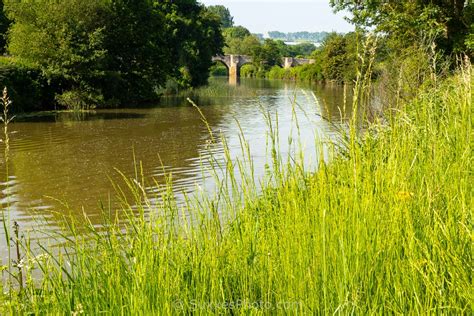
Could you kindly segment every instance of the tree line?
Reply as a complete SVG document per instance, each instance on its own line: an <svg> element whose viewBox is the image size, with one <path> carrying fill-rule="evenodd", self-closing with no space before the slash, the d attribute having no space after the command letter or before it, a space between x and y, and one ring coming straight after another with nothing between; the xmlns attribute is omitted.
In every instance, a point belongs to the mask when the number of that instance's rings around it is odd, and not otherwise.
<svg viewBox="0 0 474 316"><path fill-rule="evenodd" d="M319 32L309 32L305 31L297 32L292 32L286 33L278 31L269 31L268 33L269 37L273 39L277 39L287 41L308 41L320 43L321 42L329 35L329 33L325 31Z"/></svg>
<svg viewBox="0 0 474 316"><path fill-rule="evenodd" d="M375 77L396 71L417 67L430 61L450 63L463 53L471 57L474 50L474 5L472 1L444 0L405 0L401 1L373 0L368 1L346 0L331 0L334 10L345 10L351 12L349 20L355 25L355 31L347 34L328 33L319 49L308 42L290 46L279 40L260 38L242 26L235 26L232 15L227 8L221 5L206 7L195 0L74 0L64 1L42 0L0 0L0 78L0 83L9 87L17 109L28 111L55 108L59 106L70 108L83 108L93 106L115 106L158 99L161 93L169 87L180 89L206 85L212 63L210 58L219 53L251 55L255 64L242 68L242 75L246 76L343 82L353 82L357 73L357 66L368 34L375 34L377 40ZM315 59L316 63L286 70L281 68L282 57L307 57ZM215 74L219 69L214 66L212 70Z"/></svg>
<svg viewBox="0 0 474 316"><path fill-rule="evenodd" d="M329 81L351 83L356 79L358 65L367 47L366 43L370 35L376 38L374 77L392 76L406 77L406 84L416 87L415 81L422 82L420 78L409 77L415 68L424 69L440 67L447 64L453 65L460 56L465 55L472 57L474 49L474 5L472 1L444 0L408 0L398 1L376 0L365 1L349 0L333 0L329 2L335 11L345 10L351 12L348 19L355 27L355 31L346 34L326 33L320 47L288 46L282 40L267 39L263 42L243 27L230 24L223 31L226 46L223 50L229 54L242 54L254 56L254 64L242 68L242 76L313 81ZM303 56L317 60L315 64L301 66L290 69L281 69L283 56ZM277 37L285 34L272 32ZM227 19L233 20L227 10ZM222 7L219 12L226 12Z"/></svg>
<svg viewBox="0 0 474 316"><path fill-rule="evenodd" d="M1 43L4 54L0 61L0 79L3 85L8 85L15 100L23 106L23 110L47 109L60 104L70 108L82 108L94 105L113 106L156 99L160 89L172 81L181 87L193 87L206 84L212 57L222 51L223 41L220 18L195 0L82 0L54 1L48 0L28 1L0 0L1 10L0 23Z"/></svg>

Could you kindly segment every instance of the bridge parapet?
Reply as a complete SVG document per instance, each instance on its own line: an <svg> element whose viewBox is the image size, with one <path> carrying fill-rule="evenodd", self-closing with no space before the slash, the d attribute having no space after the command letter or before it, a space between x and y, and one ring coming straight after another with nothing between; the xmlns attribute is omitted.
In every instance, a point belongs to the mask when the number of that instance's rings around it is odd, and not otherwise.
<svg viewBox="0 0 474 316"><path fill-rule="evenodd" d="M229 68L232 66L242 66L245 64L252 63L253 61L252 57L251 56L243 55L217 55L212 58L212 61L219 61L223 63Z"/></svg>

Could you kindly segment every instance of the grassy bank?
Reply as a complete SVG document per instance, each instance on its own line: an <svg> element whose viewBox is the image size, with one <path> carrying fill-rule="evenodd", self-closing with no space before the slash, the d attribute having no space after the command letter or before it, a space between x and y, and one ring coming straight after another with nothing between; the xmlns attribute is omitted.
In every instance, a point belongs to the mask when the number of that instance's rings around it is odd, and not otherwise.
<svg viewBox="0 0 474 316"><path fill-rule="evenodd" d="M200 203L191 201L183 208L177 207L171 196L164 196L162 208L152 211L151 220L145 220L148 206L140 185L129 183L143 206L124 229L111 222L105 226L106 233L98 233L92 228L89 238L78 236L68 239L60 257L52 257L46 250L33 254L23 250L27 257L22 260L23 288L0 294L0 313L69 314L145 314L149 313L250 314L299 313L303 314L436 313L473 313L472 200L472 68L466 67L455 76L424 92L404 108L393 109L387 117L388 123L373 123L362 137L349 139L346 151L327 164L322 163L316 173L305 172L302 165L281 166L272 171L273 183L258 195L252 181L243 183L241 204L228 199L234 187L224 187L220 200L222 221L217 212L217 203L209 200ZM45 277L38 281L33 280L30 273L34 267L41 269ZM128 206L124 201L124 212L133 212ZM273 157L279 162L278 153L274 150ZM233 173L227 173L232 184Z"/></svg>

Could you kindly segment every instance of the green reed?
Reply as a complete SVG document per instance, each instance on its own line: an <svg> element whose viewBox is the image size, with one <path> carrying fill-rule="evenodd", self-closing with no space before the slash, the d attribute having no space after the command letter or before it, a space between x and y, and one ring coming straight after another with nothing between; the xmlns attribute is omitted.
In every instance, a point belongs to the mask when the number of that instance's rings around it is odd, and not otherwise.
<svg viewBox="0 0 474 316"><path fill-rule="evenodd" d="M128 215L128 222L122 225L116 218L104 216L104 225L99 230L89 222L66 221L65 233L57 233L55 238L65 243L59 252L42 244L40 252L25 254L25 286L23 291L12 291L0 299L0 313L63 314L230 314L472 314L474 298L472 287L473 274L472 159L472 107L473 67L464 64L455 76L436 83L436 88L420 91L419 96L402 108L392 109L387 123L375 122L366 127L363 136L349 135L347 151L334 153L332 161L326 164L322 158L316 172L305 171L302 160L295 155L290 165L278 151L277 119L268 115L270 157L268 175L260 192L253 176L250 151L242 132L241 140L243 159L232 160L226 148L224 160L216 158L212 165L217 175L224 170L224 180L221 176L216 196L202 196L186 199L183 206L179 206L174 197L170 175L157 205L151 204L138 166L136 179L124 179L125 185L117 191L132 190L135 200L126 200L124 193L120 211ZM33 268L40 269L42 277L34 281ZM89 234L78 234L78 225L88 228Z"/></svg>
<svg viewBox="0 0 474 316"><path fill-rule="evenodd" d="M0 269L1 273L0 276L3 280L3 271L8 272L8 284L7 289L10 289L12 285L12 266L13 260L11 252L12 242L12 235L11 230L12 226L10 213L11 209L9 192L10 175L9 170L10 148L10 141L8 127L11 122L14 118L14 116L10 116L9 113L12 102L9 97L7 88L4 87L1 99L2 107L2 112L0 116L0 120L3 124L3 132L1 141L4 149L3 154L3 162L5 166L5 185L6 207L2 209L2 214L1 218L3 226L3 230L5 235L5 243L7 246L8 250L7 266L0 265ZM19 242L18 235L15 241L17 246ZM3 285L0 289L3 289ZM20 282L21 286L22 282Z"/></svg>

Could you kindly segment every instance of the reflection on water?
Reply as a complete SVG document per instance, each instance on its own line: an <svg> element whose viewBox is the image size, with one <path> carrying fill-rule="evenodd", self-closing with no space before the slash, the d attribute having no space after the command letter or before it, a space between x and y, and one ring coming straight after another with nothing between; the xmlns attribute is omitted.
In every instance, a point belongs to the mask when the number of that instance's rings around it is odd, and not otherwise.
<svg viewBox="0 0 474 316"><path fill-rule="evenodd" d="M122 183L122 177L116 170L120 170L126 177L134 177L137 160L143 165L143 173L148 180L155 179L159 184L164 181L163 172L172 172L175 192L193 192L198 185L210 188L201 169L207 167L210 154L219 157L223 155L223 145L218 143L210 153L207 146L210 136L197 110L183 98L165 98L159 106L141 108L100 110L84 113L60 113L27 117L17 120L10 125L10 150L8 178L4 159L0 157L0 204L4 211L9 203L8 211L12 221L18 221L23 230L38 224L35 220L40 216L47 219L52 230L66 211L81 214L85 212L95 224L100 223L99 201L113 205L115 194L111 183ZM194 98L213 131L226 137L233 158L241 153L237 120L239 121L246 138L249 142L257 176L262 176L266 161L267 126L262 111L268 112L274 117L278 114L282 156L294 150L286 142L289 136L295 133L292 112L294 107L298 117L302 144L308 153L307 159L315 161L316 139L330 137L334 132L332 125L320 116L339 120L344 101L344 94L340 86L299 86L279 81L257 80L242 80L241 86L223 96L216 90L211 95ZM4 236L0 232L0 256L4 259L5 249ZM222 81L215 79L214 86L223 86ZM155 192L156 188L149 186L149 192ZM292 106L296 99L297 106ZM312 92L317 96L315 101Z"/></svg>

